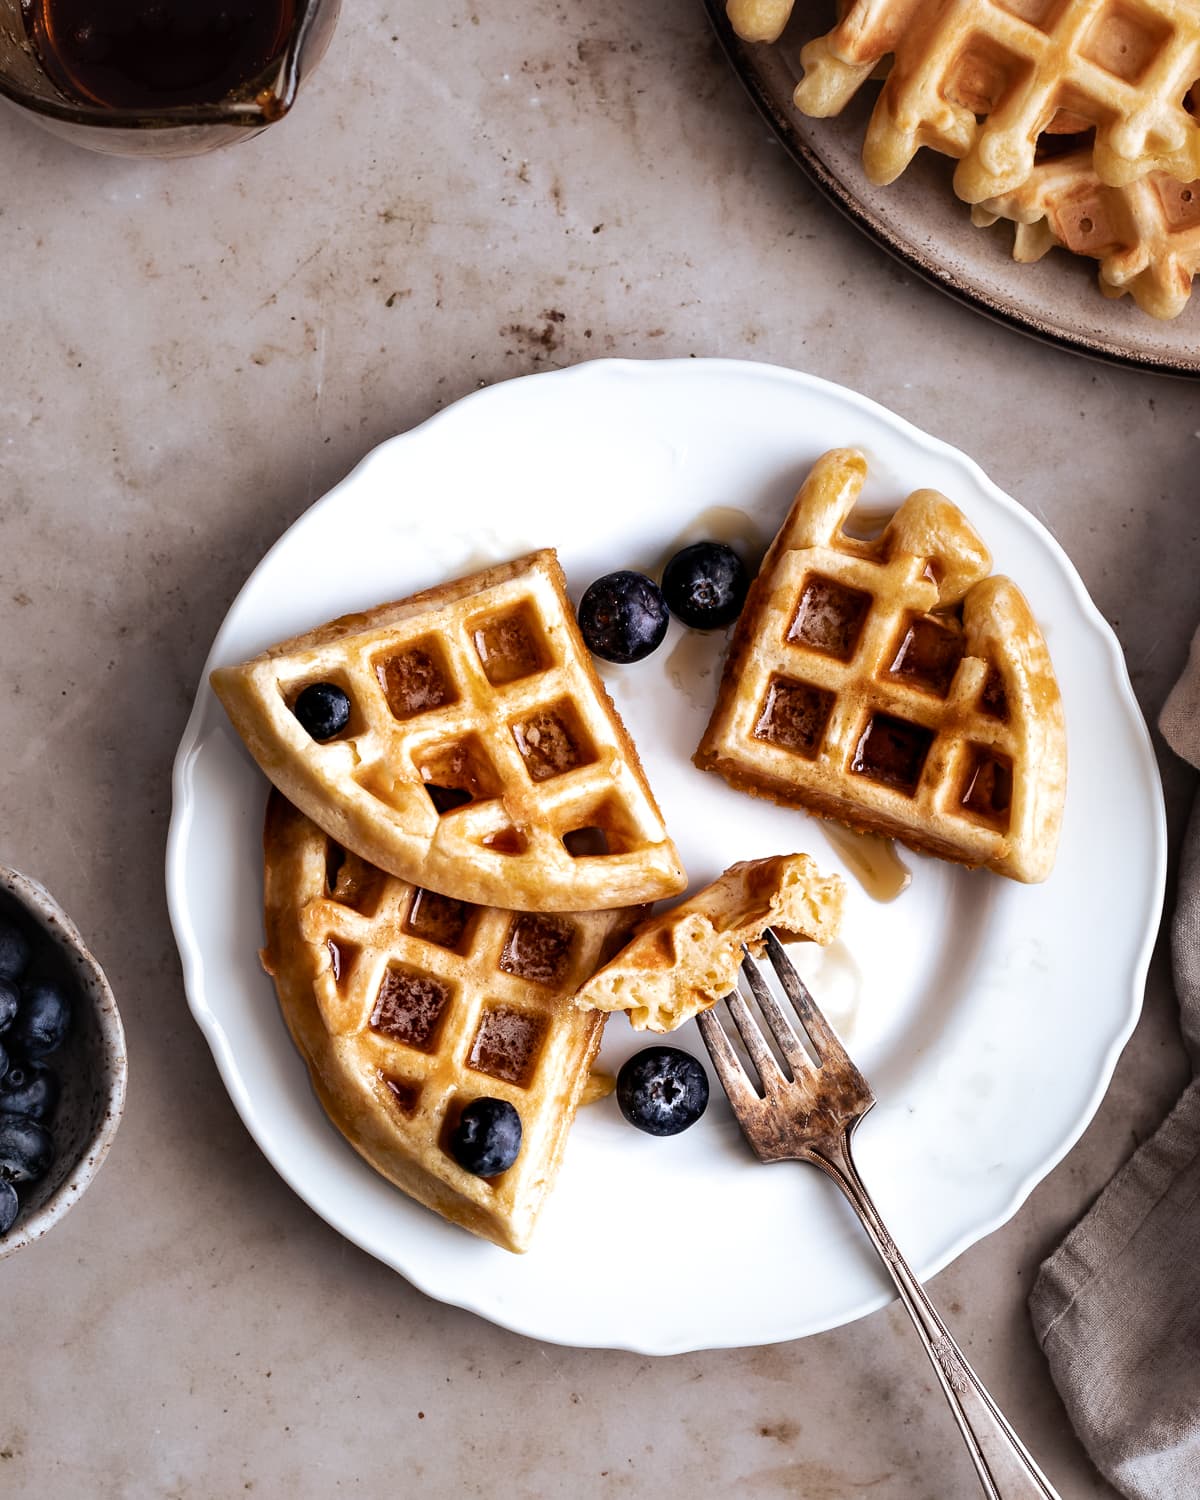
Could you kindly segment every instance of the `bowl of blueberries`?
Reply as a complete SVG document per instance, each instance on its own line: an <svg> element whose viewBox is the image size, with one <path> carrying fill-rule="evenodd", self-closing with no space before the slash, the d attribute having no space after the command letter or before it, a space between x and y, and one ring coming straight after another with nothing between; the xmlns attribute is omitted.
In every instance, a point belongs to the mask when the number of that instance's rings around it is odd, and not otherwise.
<svg viewBox="0 0 1200 1500"><path fill-rule="evenodd" d="M110 985L71 920L40 883L0 865L0 1260L43 1235L68 1212L98 1171L112 1143L124 1107L127 1066L124 1032Z"/></svg>

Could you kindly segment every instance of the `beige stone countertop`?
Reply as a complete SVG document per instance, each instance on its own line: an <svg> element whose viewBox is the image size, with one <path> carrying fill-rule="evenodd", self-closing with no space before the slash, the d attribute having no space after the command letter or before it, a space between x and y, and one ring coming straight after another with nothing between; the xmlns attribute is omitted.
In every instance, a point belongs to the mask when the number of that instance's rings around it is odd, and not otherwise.
<svg viewBox="0 0 1200 1500"><path fill-rule="evenodd" d="M1143 710L1152 721L1184 659L1196 612L1200 386L1086 361L993 324L903 271L836 214L774 143L715 45L700 0L405 4L348 4L329 53L291 117L255 140L207 157L169 163L104 159L58 142L9 109L0 114L0 244L8 268L0 301L0 859L45 881L89 937L118 994L132 1057L128 1109L111 1156L78 1208L45 1239L0 1266L0 1493L7 1497L707 1496L957 1500L977 1493L959 1437L899 1306L794 1344L657 1359L540 1345L433 1302L334 1233L278 1179L242 1127L186 1005L162 887L172 759L211 639L240 583L269 543L371 447L482 384L600 356L742 356L807 370L855 388L965 451L1056 534L1122 642ZM1011 1221L936 1277L931 1290L973 1362L1068 1500L1110 1496L1075 1440L1032 1337L1024 1302L1040 1261L1172 1103L1186 1072L1161 942L1139 1026L1086 1135ZM1176 850L1192 779L1156 737Z"/></svg>

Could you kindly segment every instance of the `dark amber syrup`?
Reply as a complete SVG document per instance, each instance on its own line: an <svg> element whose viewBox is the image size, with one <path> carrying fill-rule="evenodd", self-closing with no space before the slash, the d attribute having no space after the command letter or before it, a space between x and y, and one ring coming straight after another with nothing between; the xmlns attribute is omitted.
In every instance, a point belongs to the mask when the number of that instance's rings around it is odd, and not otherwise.
<svg viewBox="0 0 1200 1500"><path fill-rule="evenodd" d="M27 29L46 73L67 97L94 105L152 112L184 105L219 102L258 76L283 49L292 26L296 0L28 0L24 8Z"/></svg>

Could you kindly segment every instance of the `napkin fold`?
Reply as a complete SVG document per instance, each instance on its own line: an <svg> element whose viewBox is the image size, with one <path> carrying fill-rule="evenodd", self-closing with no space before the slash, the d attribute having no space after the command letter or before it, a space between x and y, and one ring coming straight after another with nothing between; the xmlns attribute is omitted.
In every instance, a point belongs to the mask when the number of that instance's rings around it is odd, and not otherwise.
<svg viewBox="0 0 1200 1500"><path fill-rule="evenodd" d="M1140 1148L1103 1191L1096 1203L1043 1265L1029 1300L1034 1327L1073 1425L1099 1471L1129 1500L1196 1500L1200 1495L1200 1076L1196 1076L1155 1135ZM1200 796L1194 804L1184 842L1172 930L1172 960L1184 1039L1195 1071L1200 1075ZM1196 631L1185 670L1162 711L1159 725L1172 750L1200 768L1200 630Z"/></svg>

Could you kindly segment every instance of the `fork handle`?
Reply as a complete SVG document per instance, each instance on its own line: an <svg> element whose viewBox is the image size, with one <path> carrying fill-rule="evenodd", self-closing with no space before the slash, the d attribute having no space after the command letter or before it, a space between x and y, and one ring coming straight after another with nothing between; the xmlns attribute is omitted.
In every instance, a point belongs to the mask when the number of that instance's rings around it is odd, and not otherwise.
<svg viewBox="0 0 1200 1500"><path fill-rule="evenodd" d="M991 1500L1061 1500L1004 1417L989 1392L968 1363L893 1240L858 1173L849 1148L853 1125L844 1135L809 1144L804 1156L823 1169L837 1184L855 1210L894 1281L900 1297L920 1337L970 1453L985 1495Z"/></svg>

